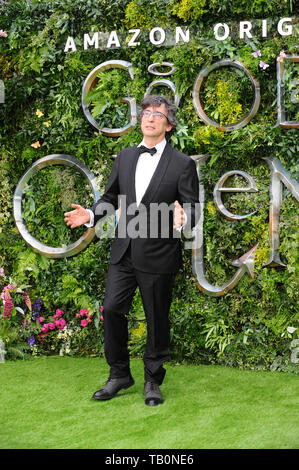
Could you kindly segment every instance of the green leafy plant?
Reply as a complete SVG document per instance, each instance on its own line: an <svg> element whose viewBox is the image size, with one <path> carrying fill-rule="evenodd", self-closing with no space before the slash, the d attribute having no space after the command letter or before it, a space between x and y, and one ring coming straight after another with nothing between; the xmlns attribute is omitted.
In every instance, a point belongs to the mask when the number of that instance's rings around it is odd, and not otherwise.
<svg viewBox="0 0 299 470"><path fill-rule="evenodd" d="M298 55L297 35L283 36L276 33L277 18L295 18L294 2L277 0L193 1L102 0L12 1L0 2L1 29L8 34L0 37L0 77L5 87L5 103L0 103L0 246L0 266L18 286L31 286L28 292L33 301L41 300L42 324L32 323L21 329L22 321L28 314L21 293L14 293L13 304L25 312L16 311L1 326L1 335L9 339L5 344L6 355L11 358L26 357L36 354L88 355L103 354L103 323L100 309L104 300L106 276L112 239L96 239L77 255L64 259L51 259L34 252L18 233L13 216L13 194L19 180L29 166L39 158L57 153L74 155L96 175L99 191L103 192L116 155L123 148L138 144L143 139L138 125L122 136L111 138L94 131L84 116L81 104L82 85L88 75L97 65L110 60L125 60L133 64L134 80L122 69L109 69L100 73L87 99L89 108L100 127L119 128L129 122L128 106L122 97L134 97L138 106L154 77L147 71L150 64L168 61L177 69L168 79L173 82L180 97L178 113L179 125L171 140L171 144L188 155L208 155L206 164L201 168L201 180L205 193L203 235L205 276L214 286L226 282L237 270L231 263L259 242L255 253L254 278L244 277L232 291L219 298L209 297L200 291L193 276L191 250L183 251L183 270L177 274L170 315L172 361L177 362L222 364L242 368L298 371L298 364L292 363L290 344L298 334L298 203L285 187L282 196L279 230L279 253L286 267L279 269L265 266L269 257L270 245L269 229L270 171L264 157L277 157L294 178L298 179L298 130L277 126L277 58L284 60L284 102L288 120L298 120L296 85L298 69L296 64L281 55ZM257 113L245 127L225 133L202 122L193 105L193 85L200 71L222 58L240 61L260 83L261 102ZM86 229L69 230L62 215L74 201L88 208L93 202L86 180L74 171L60 166L41 170L28 182L23 199L23 215L30 233L44 243L54 246L68 245L78 239ZM235 123L247 114L253 104L253 91L250 81L244 73L232 67L224 67L209 74L203 84L200 97L207 115L222 125ZM245 171L253 177L258 189L257 193L228 193L223 195L222 202L234 214L256 213L240 221L229 221L221 215L214 202L213 188L223 174L233 169ZM129 319L131 354L141 356L146 340L146 327L141 299L137 292ZM120 48L83 48L84 33L116 31L122 39ZM52 322L58 308L64 312L65 328L51 330L43 343L27 344L33 329ZM166 42L158 47L149 41L149 30L159 25L166 31ZM253 22L253 38L239 39L239 22L249 19ZM227 23L230 29L230 36L221 42L215 38L213 29L216 23ZM190 41L173 45L176 26L190 28ZM129 47L130 29L141 28L139 46ZM81 309L88 309L93 318L84 328L77 316ZM69 35L74 38L77 51L63 52ZM235 177L226 181L227 187L247 185L242 178ZM268 36L261 36L261 18L268 19ZM171 88L155 86L153 92L163 92L173 100ZM0 275L1 291L10 282ZM289 339L286 332L288 327L297 328ZM260 60L269 65L265 69L260 66ZM160 72L168 69L156 67Z"/></svg>

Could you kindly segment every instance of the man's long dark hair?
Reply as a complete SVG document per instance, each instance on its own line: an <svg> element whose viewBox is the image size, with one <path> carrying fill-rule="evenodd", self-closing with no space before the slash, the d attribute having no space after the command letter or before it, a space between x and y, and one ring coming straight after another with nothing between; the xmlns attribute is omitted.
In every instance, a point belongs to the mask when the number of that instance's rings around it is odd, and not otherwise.
<svg viewBox="0 0 299 470"><path fill-rule="evenodd" d="M163 96L157 95L148 95L142 100L141 104L141 108L139 116L139 120L141 120L143 110L149 107L157 107L163 104L165 105L167 112L167 117L168 123L172 125L172 129L168 132L166 132L166 139L168 140L175 131L178 122L176 114L177 112L177 107L167 98Z"/></svg>

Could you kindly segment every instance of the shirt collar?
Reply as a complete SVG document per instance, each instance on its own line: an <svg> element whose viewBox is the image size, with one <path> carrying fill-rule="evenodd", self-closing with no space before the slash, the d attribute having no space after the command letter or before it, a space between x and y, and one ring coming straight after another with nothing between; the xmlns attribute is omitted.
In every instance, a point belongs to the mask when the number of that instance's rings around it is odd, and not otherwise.
<svg viewBox="0 0 299 470"><path fill-rule="evenodd" d="M164 138L162 141L155 145L155 147L157 151L157 153L161 155L163 152L167 143L166 139ZM142 142L137 146L140 147L141 145L145 145L143 146L148 147L145 143L143 139Z"/></svg>

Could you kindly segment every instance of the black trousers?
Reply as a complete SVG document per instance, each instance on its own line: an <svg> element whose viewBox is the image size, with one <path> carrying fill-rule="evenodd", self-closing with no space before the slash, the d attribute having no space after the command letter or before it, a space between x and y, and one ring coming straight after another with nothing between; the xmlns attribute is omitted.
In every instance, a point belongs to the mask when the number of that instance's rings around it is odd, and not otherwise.
<svg viewBox="0 0 299 470"><path fill-rule="evenodd" d="M171 303L173 283L175 275L171 273L164 274L143 272L135 269L131 262L130 246L121 261L117 264L110 264L107 277L103 316L104 320L104 336L106 360L110 367L110 378L124 377L131 374L129 362L128 341L128 326L127 315L130 309L136 288L139 287L143 303L147 325L147 339L144 357L144 375L145 381L152 381L160 385L163 381L166 372L162 365L170 356L169 311Z"/></svg>

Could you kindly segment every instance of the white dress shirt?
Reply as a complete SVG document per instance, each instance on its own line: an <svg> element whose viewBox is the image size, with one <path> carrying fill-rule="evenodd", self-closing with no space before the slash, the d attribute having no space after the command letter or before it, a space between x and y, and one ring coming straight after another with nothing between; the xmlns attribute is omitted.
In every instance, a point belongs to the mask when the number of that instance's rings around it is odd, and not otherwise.
<svg viewBox="0 0 299 470"><path fill-rule="evenodd" d="M136 204L139 205L146 191L159 162L162 154L167 143L165 137L161 142L155 145L157 152L153 155L147 152L140 154L136 167L135 180ZM143 140L138 146L139 147L143 145L147 148L147 146Z"/></svg>

